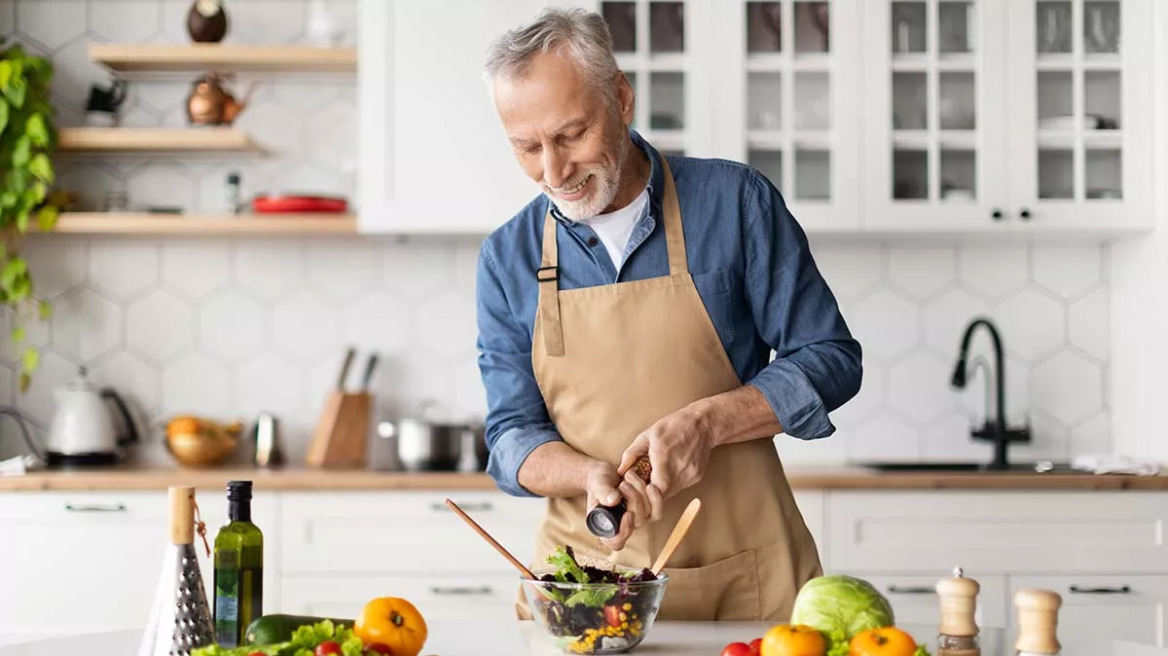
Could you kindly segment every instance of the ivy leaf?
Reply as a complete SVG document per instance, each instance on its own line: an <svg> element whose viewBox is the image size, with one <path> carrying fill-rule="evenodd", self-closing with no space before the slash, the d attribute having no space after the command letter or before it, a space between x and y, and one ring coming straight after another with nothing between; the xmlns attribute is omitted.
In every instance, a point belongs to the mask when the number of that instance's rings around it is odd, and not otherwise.
<svg viewBox="0 0 1168 656"><path fill-rule="evenodd" d="M38 300L38 315L41 321L48 320L52 314L52 307L48 301L42 300Z"/></svg>
<svg viewBox="0 0 1168 656"><path fill-rule="evenodd" d="M23 327L18 327L12 330L11 337L12 343L18 344L22 343L26 338L26 329Z"/></svg>
<svg viewBox="0 0 1168 656"><path fill-rule="evenodd" d="M59 215L59 209L53 206L46 206L39 211L38 216L38 228L42 231L50 231L55 228Z"/></svg>
<svg viewBox="0 0 1168 656"><path fill-rule="evenodd" d="M22 370L19 375L19 390L22 394L27 391L29 387L31 382L31 378L30 374Z"/></svg>
<svg viewBox="0 0 1168 656"><path fill-rule="evenodd" d="M11 208L15 206L18 200L18 196L15 192L8 190L0 193L0 207L6 208Z"/></svg>
<svg viewBox="0 0 1168 656"><path fill-rule="evenodd" d="M34 201L34 205L44 202L48 192L48 186L42 182L35 183L30 191L32 195L31 197Z"/></svg>
<svg viewBox="0 0 1168 656"><path fill-rule="evenodd" d="M12 157L12 162L15 167L24 168L28 163L31 157L31 153L32 145L31 140L27 134L18 138L14 147Z"/></svg>
<svg viewBox="0 0 1168 656"><path fill-rule="evenodd" d="M24 276L17 278L12 289L12 298L15 300L23 300L29 298L31 294L31 280L26 274Z"/></svg>
<svg viewBox="0 0 1168 656"><path fill-rule="evenodd" d="M4 130L7 126L9 117L9 107L7 103L0 103L0 134L2 134Z"/></svg>
<svg viewBox="0 0 1168 656"><path fill-rule="evenodd" d="M6 60L4 61L0 61L0 93L7 91L10 85L13 73L13 66L11 61Z"/></svg>
<svg viewBox="0 0 1168 656"><path fill-rule="evenodd" d="M25 128L25 133L35 146L44 147L48 145L49 141L49 134L47 125L44 116L38 112L32 114L27 121ZM2 122L0 122L0 132L3 128Z"/></svg>
<svg viewBox="0 0 1168 656"><path fill-rule="evenodd" d="M27 209L22 209L17 213L16 222L19 232L23 233L27 232L29 222L30 218Z"/></svg>
<svg viewBox="0 0 1168 656"><path fill-rule="evenodd" d="M27 272L27 264L25 260L21 258L13 258L8 261L0 272L0 284L9 289L13 288L17 281L23 274Z"/></svg>
<svg viewBox="0 0 1168 656"><path fill-rule="evenodd" d="M44 153L36 153L29 162L28 167L28 171L34 176L48 184L52 184L55 178L51 162L48 156Z"/></svg>
<svg viewBox="0 0 1168 656"><path fill-rule="evenodd" d="M8 171L6 178L6 183L8 190L18 194L22 193L27 187L27 183L25 171L13 169ZM30 169L32 165L30 162Z"/></svg>
<svg viewBox="0 0 1168 656"><path fill-rule="evenodd" d="M22 363L25 369L30 371L36 369L39 364L39 351L34 347L30 346L23 351L22 358Z"/></svg>
<svg viewBox="0 0 1168 656"><path fill-rule="evenodd" d="M27 81L22 77L14 77L10 82L7 89L2 90L4 94L15 107L19 109L23 107L25 101L27 89Z"/></svg>

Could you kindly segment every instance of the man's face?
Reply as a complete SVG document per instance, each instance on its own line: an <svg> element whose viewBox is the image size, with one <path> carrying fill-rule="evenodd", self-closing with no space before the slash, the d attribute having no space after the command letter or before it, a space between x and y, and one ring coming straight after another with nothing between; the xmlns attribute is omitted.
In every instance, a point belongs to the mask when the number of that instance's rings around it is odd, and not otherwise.
<svg viewBox="0 0 1168 656"><path fill-rule="evenodd" d="M535 181L569 219L577 221L594 217L608 209L619 190L622 166L629 142L626 130L633 113L632 90L622 77L612 82L618 101L616 107L609 103L602 92L589 84L580 74L574 60L567 54L537 54L527 75L521 79L497 79L494 84L495 104L517 159L526 174Z"/></svg>

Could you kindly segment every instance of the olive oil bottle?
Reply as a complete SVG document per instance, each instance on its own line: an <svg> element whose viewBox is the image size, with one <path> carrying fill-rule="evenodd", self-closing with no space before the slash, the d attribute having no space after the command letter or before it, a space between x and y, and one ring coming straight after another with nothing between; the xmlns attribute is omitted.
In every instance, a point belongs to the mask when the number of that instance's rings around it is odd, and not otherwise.
<svg viewBox="0 0 1168 656"><path fill-rule="evenodd" d="M235 647L241 644L246 630L253 620L262 616L263 578L263 536L261 531L251 520L252 481L230 481L228 485L229 523L220 529L215 539L214 556L214 611L215 643L225 647Z"/></svg>

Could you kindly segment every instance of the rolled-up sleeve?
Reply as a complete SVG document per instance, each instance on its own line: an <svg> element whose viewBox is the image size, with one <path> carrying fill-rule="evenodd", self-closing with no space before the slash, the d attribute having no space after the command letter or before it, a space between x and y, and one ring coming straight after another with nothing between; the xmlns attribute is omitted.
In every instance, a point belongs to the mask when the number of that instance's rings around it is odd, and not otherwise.
<svg viewBox="0 0 1168 656"><path fill-rule="evenodd" d="M775 358L749 382L763 394L786 433L796 438L813 439L829 436L835 431L828 414L856 395L862 380L861 346L851 335L832 292L814 262L805 234L788 210L780 194L766 178L755 172L745 202L746 215L745 246L746 258L745 291L759 335L775 352Z"/></svg>
<svg viewBox="0 0 1168 656"><path fill-rule="evenodd" d="M489 452L487 471L502 492L515 496L537 497L518 483L518 472L529 454L541 444L562 440L551 421L532 370L530 334L514 317L501 280L490 241L484 243L479 256L476 284L479 367L486 393L488 409L485 436Z"/></svg>

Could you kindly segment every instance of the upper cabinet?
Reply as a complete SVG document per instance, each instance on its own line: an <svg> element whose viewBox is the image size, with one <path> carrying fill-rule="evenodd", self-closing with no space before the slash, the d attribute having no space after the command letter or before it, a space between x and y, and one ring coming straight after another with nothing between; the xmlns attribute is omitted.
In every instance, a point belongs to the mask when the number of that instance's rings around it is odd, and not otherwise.
<svg viewBox="0 0 1168 656"><path fill-rule="evenodd" d="M539 193L537 184L523 176L512 154L481 76L486 46L498 33L529 21L546 5L583 7L599 12L609 25L619 64L637 92L634 127L665 154L723 158L750 164L770 178L808 233L1010 234L1078 233L1108 236L1151 227L1153 173L1153 0L394 0L362 0L360 55L362 162L360 225L365 232L490 232Z"/></svg>
<svg viewBox="0 0 1168 656"><path fill-rule="evenodd" d="M496 36L533 18L548 2L531 0L361 0L360 11L359 60L360 156L358 228L365 233L484 233L505 222L539 193L539 187L520 170L495 110L483 74L487 47Z"/></svg>
<svg viewBox="0 0 1168 656"><path fill-rule="evenodd" d="M1151 4L1146 0L875 0L866 4L866 165L866 225L879 230L930 231L963 230L1057 232L1092 230L1107 231L1150 226L1152 103Z"/></svg>

